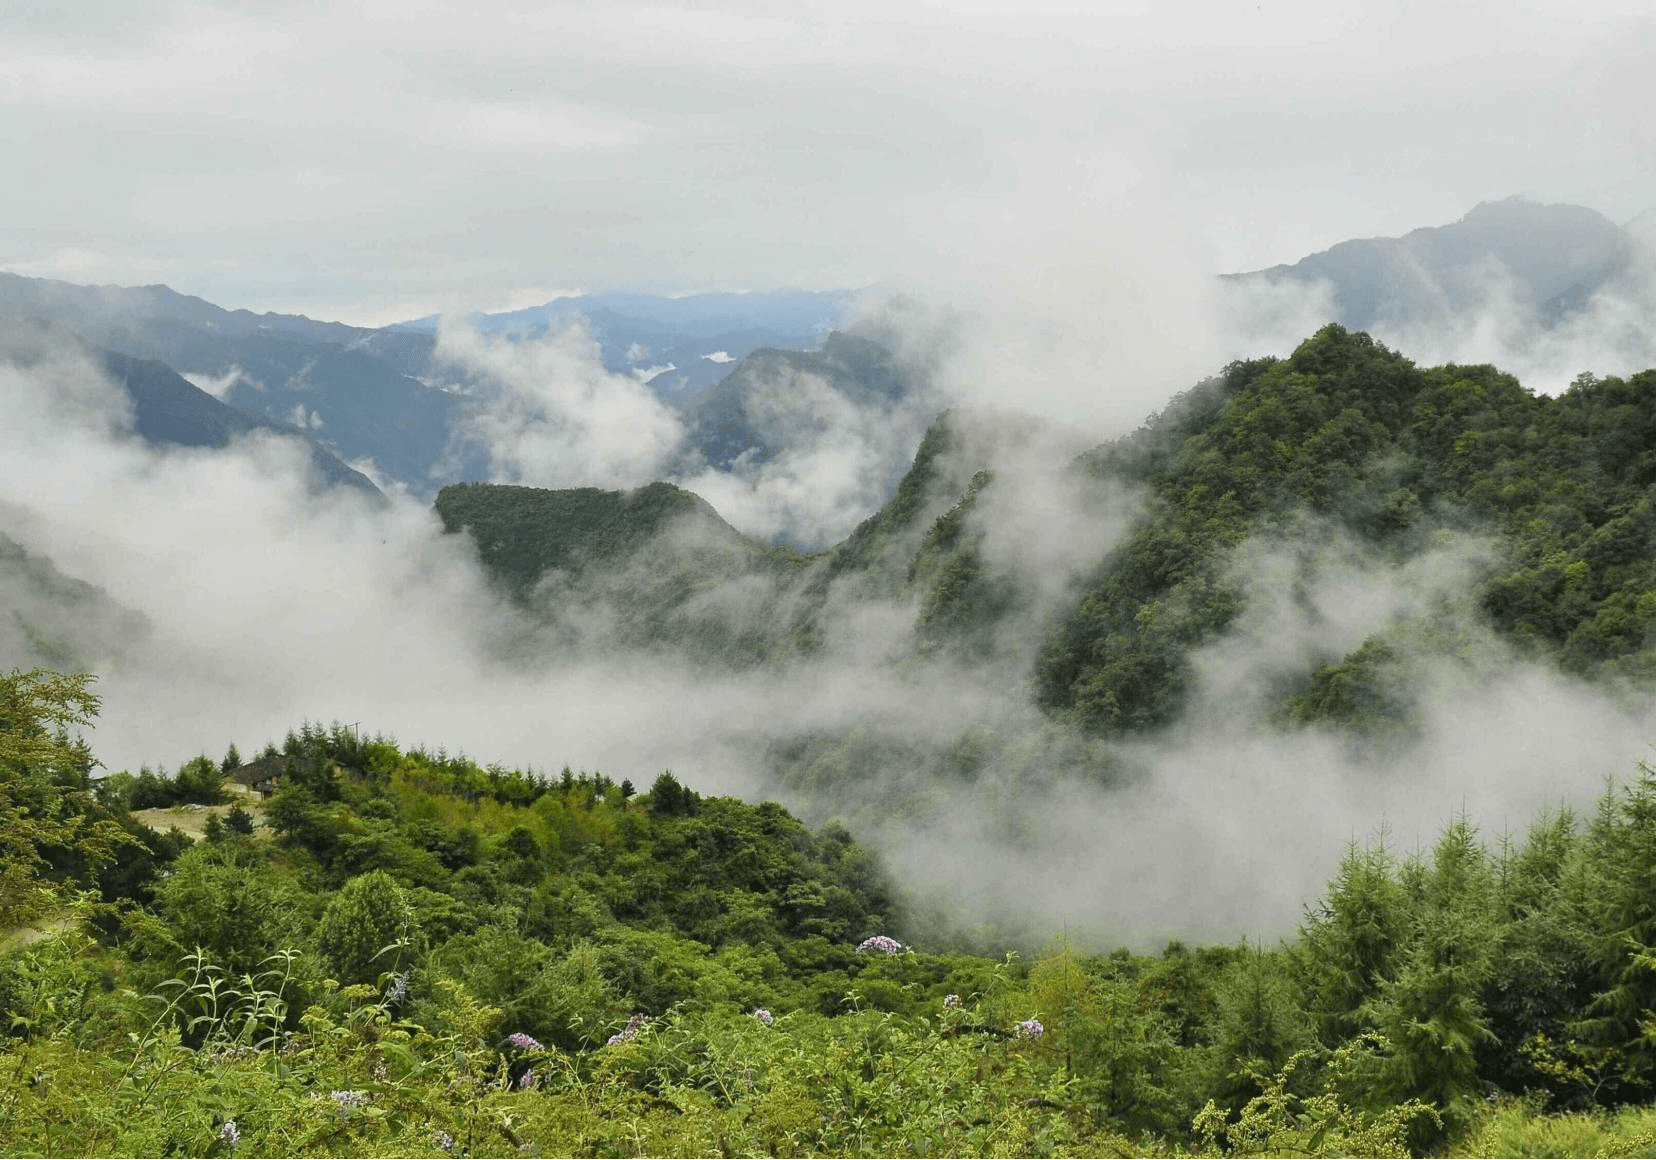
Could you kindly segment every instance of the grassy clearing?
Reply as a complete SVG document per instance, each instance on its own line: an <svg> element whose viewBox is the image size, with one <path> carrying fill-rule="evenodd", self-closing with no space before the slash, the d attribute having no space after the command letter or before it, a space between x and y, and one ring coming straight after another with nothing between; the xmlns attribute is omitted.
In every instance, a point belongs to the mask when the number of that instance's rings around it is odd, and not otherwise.
<svg viewBox="0 0 1656 1160"><path fill-rule="evenodd" d="M185 834L197 840L203 839L208 816L216 816L222 821L237 802L251 814L257 827L253 835L255 839L269 839L270 833L264 826L263 800L256 794L237 790L229 803L210 806L189 803L176 806L133 811L131 817L162 833L175 827Z"/></svg>

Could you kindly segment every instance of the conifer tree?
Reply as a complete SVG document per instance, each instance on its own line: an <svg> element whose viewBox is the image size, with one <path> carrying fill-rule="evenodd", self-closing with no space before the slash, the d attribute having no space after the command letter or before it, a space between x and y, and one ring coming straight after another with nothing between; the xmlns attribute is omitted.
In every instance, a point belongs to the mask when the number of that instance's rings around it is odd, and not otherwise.
<svg viewBox="0 0 1656 1160"><path fill-rule="evenodd" d="M1437 1107L1449 1128L1465 1122L1471 1097L1479 1089L1478 1050L1493 1039L1479 995L1491 971L1490 953L1500 933L1492 912L1496 886L1485 853L1469 820L1460 815L1447 826L1421 879L1421 897L1395 977L1384 979L1364 1012L1392 1047L1381 1068L1382 1091L1390 1103L1416 1099Z"/></svg>
<svg viewBox="0 0 1656 1160"><path fill-rule="evenodd" d="M1312 1029L1299 996L1285 970L1281 955L1244 944L1242 954L1215 986L1216 1013L1212 1057L1213 1088L1235 1109L1259 1093L1254 1076L1277 1074L1295 1052L1312 1044Z"/></svg>
<svg viewBox="0 0 1656 1160"><path fill-rule="evenodd" d="M1327 1047L1338 1046L1366 1028L1363 1006L1377 994L1382 984L1393 976L1410 917L1407 896L1397 877L1395 861L1382 838L1363 847L1351 842L1326 896L1307 912L1296 953L1298 971L1319 1036Z"/></svg>
<svg viewBox="0 0 1656 1160"><path fill-rule="evenodd" d="M1656 1077L1656 1042L1648 1031L1656 1008L1656 769L1641 761L1638 781L1622 790L1608 792L1602 799L1586 841L1587 903L1594 933L1590 954L1596 991L1586 1016L1575 1027L1590 1042L1614 1053L1614 1071L1623 1083L1642 1089Z"/></svg>
<svg viewBox="0 0 1656 1160"><path fill-rule="evenodd" d="M255 822L250 812L246 810L241 803L237 801L225 815L224 824L230 831L244 836L251 835L255 827Z"/></svg>

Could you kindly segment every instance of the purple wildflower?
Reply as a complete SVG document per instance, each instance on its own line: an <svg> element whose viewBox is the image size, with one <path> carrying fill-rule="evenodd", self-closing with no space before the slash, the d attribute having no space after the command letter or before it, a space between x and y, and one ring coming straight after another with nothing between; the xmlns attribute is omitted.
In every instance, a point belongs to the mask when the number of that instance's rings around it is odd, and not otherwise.
<svg viewBox="0 0 1656 1160"><path fill-rule="evenodd" d="M876 935L865 940L857 946L856 953L863 954L873 950L889 955L894 955L899 953L904 949L902 944L896 940L883 935Z"/></svg>
<svg viewBox="0 0 1656 1160"><path fill-rule="evenodd" d="M959 994L951 993L944 996L942 1005L946 1009L959 1009L961 1006L961 999Z"/></svg>
<svg viewBox="0 0 1656 1160"><path fill-rule="evenodd" d="M367 1097L365 1093L352 1090L334 1090L330 1092L330 1096L342 1113L364 1106L367 1102Z"/></svg>
<svg viewBox="0 0 1656 1160"><path fill-rule="evenodd" d="M1044 1034L1045 1028L1038 1019L1032 1018L1027 1020L1018 1022L1014 1026L1014 1033L1017 1038L1032 1040L1040 1039Z"/></svg>
<svg viewBox="0 0 1656 1160"><path fill-rule="evenodd" d="M774 1017L768 1009L760 1008L753 1011L753 1017L763 1024L768 1027L773 1025L774 1021Z"/></svg>
<svg viewBox="0 0 1656 1160"><path fill-rule="evenodd" d="M455 1151L455 1141L453 1136L449 1133L445 1131L439 1133L435 1139L435 1143L438 1149L452 1155Z"/></svg>
<svg viewBox="0 0 1656 1160"><path fill-rule="evenodd" d="M607 1042L607 1046L615 1046L630 1041L636 1037L638 1033L648 1022L647 1017L641 1014L635 1014L630 1017L625 1028L620 1032L611 1036Z"/></svg>
<svg viewBox="0 0 1656 1160"><path fill-rule="evenodd" d="M534 1071L532 1069L524 1072L519 1078L518 1085L520 1089L533 1090L538 1087L539 1080Z"/></svg>
<svg viewBox="0 0 1656 1160"><path fill-rule="evenodd" d="M508 1041L513 1045L523 1050L536 1051L544 1050L543 1046L531 1036L522 1032L517 1032L508 1036Z"/></svg>
<svg viewBox="0 0 1656 1160"><path fill-rule="evenodd" d="M224 1123L219 1133L219 1139L232 1147L236 1145L240 1137L239 1129L233 1119Z"/></svg>

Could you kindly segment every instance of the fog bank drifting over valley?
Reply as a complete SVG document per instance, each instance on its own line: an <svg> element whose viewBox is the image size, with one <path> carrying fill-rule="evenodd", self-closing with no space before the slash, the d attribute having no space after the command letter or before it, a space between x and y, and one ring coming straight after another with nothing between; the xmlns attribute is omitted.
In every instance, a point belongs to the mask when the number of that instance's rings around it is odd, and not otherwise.
<svg viewBox="0 0 1656 1160"><path fill-rule="evenodd" d="M1196 356L1184 349L1156 370L1159 335L1138 318L1090 335L1084 311L1058 312L1015 359L987 364L973 354L1037 320L1039 304L974 331L964 309L939 310L912 296L865 305L864 328L888 340L949 399L980 404L999 390L1047 419L967 408L963 462L946 477L989 466L996 483L966 518L987 562L1018 592L1019 612L974 660L913 651L914 599L899 590L834 589L822 651L772 668L699 668L669 649L617 649L607 627L622 612L582 603L568 632L551 631L490 590L464 536L444 536L426 505L396 494L386 506L318 486L302 456L278 440L246 439L227 452L156 450L134 439L119 388L71 350L49 365L0 367L4 528L28 549L149 619L146 642L91 661L105 705L91 742L109 769L180 762L200 749L255 748L304 720L335 721L480 759L553 771L567 763L644 783L664 767L700 791L778 797L814 820L838 813L882 852L917 898L950 900L965 918L1006 920L1033 938L1065 925L1082 940L1144 942L1175 933L1219 939L1286 932L1329 874L1344 843L1385 830L1405 851L1429 842L1441 822L1464 808L1493 835L1556 803L1586 804L1610 774L1626 775L1656 732L1648 698L1623 700L1513 657L1478 627L1464 590L1481 545L1453 538L1409 566L1396 566L1322 533L1297 544L1253 542L1232 563L1252 597L1242 621L1200 653L1193 709L1161 734L1108 746L1057 730L1032 704L1031 678L1047 624L1140 510L1130 489L1082 487L1066 467L1075 454L1165 402L1169 383ZM518 389L489 448L529 481L627 486L659 469L674 432L648 398L622 393L569 332L508 348L459 332L444 335L452 355ZM1463 661L1423 668L1420 728L1378 751L1314 729L1288 734L1262 727L1257 710L1274 671L1338 656L1371 631L1425 606L1442 609L1478 641ZM795 776L777 782L778 754L799 737L857 736L878 766L848 770L840 787ZM924 498L921 532L960 497L947 490ZM775 591L749 590L754 616ZM950 762L963 773L951 784L936 776Z"/></svg>

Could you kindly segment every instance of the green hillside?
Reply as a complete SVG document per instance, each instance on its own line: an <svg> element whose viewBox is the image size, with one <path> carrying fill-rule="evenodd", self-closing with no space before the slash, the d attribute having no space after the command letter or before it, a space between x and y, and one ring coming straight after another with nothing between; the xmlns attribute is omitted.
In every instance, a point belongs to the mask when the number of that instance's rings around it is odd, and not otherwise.
<svg viewBox="0 0 1656 1160"><path fill-rule="evenodd" d="M678 566L703 568L711 578L738 575L753 569L787 568L800 562L795 554L747 539L724 522L701 497L664 482L626 492L585 488L550 490L512 485L472 483L446 486L434 504L447 533L469 532L477 545L480 560L492 578L515 595L525 596L551 571L575 574L632 560L645 549L657 547Z"/></svg>
<svg viewBox="0 0 1656 1160"><path fill-rule="evenodd" d="M18 1154L245 1156L1232 1155L1643 1155L1656 1137L1656 1052L1652 1052L1656 773L1607 790L1590 820L1563 811L1538 818L1523 839L1488 844L1464 816L1450 821L1433 848L1402 857L1380 843L1353 846L1292 937L1277 946L1168 944L1159 954L1099 953L1068 940L980 957L911 933L899 885L838 825L810 831L780 806L701 794L661 771L645 791L600 772L546 776L364 738L354 729L301 727L258 761L281 777L262 813L213 811L200 839L151 830L129 811L154 773L90 779L94 756L63 730L89 724L99 707L86 678L15 672L0 677L0 791L9 827L0 850L0 1129ZM186 760L171 783L189 800L215 800L234 755Z"/></svg>
<svg viewBox="0 0 1656 1160"><path fill-rule="evenodd" d="M1243 648L1250 693L1228 705L1262 731L1331 729L1380 759L1415 738L1444 688L1472 688L1525 661L1585 680L1630 704L1647 695L1655 676L1656 554L1651 488L1656 482L1656 373L1581 381L1557 398L1538 396L1492 366L1421 367L1365 336L1329 326L1285 358L1240 362L1175 399L1132 434L1091 450L1055 473L1067 481L1066 510L1017 510L1013 478L993 470L1004 420L951 412L935 420L892 499L835 548L807 559L745 541L696 498L661 484L626 499L619 493L467 489L444 494L505 500L474 528L483 558L509 587L552 575L539 607L579 619L600 600L622 644L670 651L679 665L837 662L858 618L872 611L883 635L848 647L878 648L885 676L919 691L959 680L1003 691L987 708L930 726L931 740L870 719L850 727L781 719L763 741L767 773L811 818L844 817L880 843L901 841L902 828L944 818L963 792L1013 836L1044 791L1071 778L1105 787L1143 776L1143 743L1193 719L1212 650L1247 640L1270 601L1282 602L1305 627L1304 640L1271 655L1264 638ZM1110 546L1072 575L1049 577L1003 544L1019 522L1083 527L1112 505L1132 514ZM1412 596L1348 637L1320 631L1312 592L1339 569ZM683 512L694 551L662 535L666 512Z"/></svg>
<svg viewBox="0 0 1656 1160"><path fill-rule="evenodd" d="M753 541L734 530L700 497L664 482L625 492L589 488L554 490L495 484L455 484L441 489L435 506L447 533L470 535L487 576L516 602L565 635L587 639L595 624L614 634L613 642L631 647L686 652L706 662L744 666L791 649L798 632L786 595L808 559L787 549Z"/></svg>
<svg viewBox="0 0 1656 1160"><path fill-rule="evenodd" d="M1492 366L1422 368L1364 335L1331 325L1287 357L1239 363L1187 392L1133 434L1084 454L1071 469L1097 486L1140 490L1145 498L1136 520L1063 606L1015 650L1041 706L1057 721L1106 738L1158 729L1176 720L1186 706L1198 651L1222 637L1246 611L1249 591L1236 563L1247 544L1338 543L1394 570L1460 541L1488 546L1466 593L1424 619L1390 624L1346 655L1320 655L1282 682L1273 718L1284 724L1334 723L1364 732L1404 727L1414 708L1407 690L1419 661L1436 656L1468 658L1482 638L1581 677L1644 680L1656 673L1650 646L1656 622L1656 371L1622 379L1585 376L1558 398L1537 396ZM688 595L707 597L736 581L764 580L765 616L749 632L758 655L791 655L857 599L904 602L913 610L912 653L955 652L983 642L1029 608L1028 581L981 557L987 524L976 510L997 481L982 446L974 460L958 429L966 420L946 413L931 427L892 499L835 548L810 559L757 544L729 528L701 499L662 483L628 494L467 485L445 489L437 505L448 529L470 528L489 573L520 597L552 571L576 577L599 570L609 588L658 628L670 606L682 628L697 616Z"/></svg>
<svg viewBox="0 0 1656 1160"><path fill-rule="evenodd" d="M1234 549L1252 537L1290 537L1316 521L1394 563L1420 555L1444 532L1488 538L1496 550L1469 595L1472 626L1491 630L1521 653L1585 676L1652 673L1651 629L1656 626L1656 538L1651 506L1656 475L1656 371L1622 379L1585 376L1556 399L1536 395L1491 366L1420 368L1361 334L1330 326L1287 357L1237 364L1180 400L1134 435L1089 454L1083 465L1097 476L1120 476L1149 488L1148 505L1128 539L1101 562L1087 592L1049 642L1039 676L1042 703L1093 731L1110 734L1161 726L1177 716L1190 683L1192 650L1224 632L1242 612L1243 595L1229 569ZM1296 718L1352 717L1333 687L1346 680L1384 681L1384 660L1414 645L1377 636L1346 658L1333 658L1291 693Z"/></svg>

